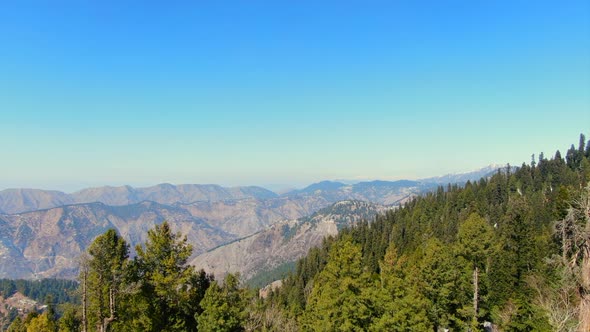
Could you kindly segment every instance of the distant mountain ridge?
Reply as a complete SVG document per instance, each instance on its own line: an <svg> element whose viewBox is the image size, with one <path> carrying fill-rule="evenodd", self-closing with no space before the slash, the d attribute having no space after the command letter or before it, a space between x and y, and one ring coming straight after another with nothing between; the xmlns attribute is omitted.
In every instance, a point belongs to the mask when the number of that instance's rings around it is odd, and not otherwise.
<svg viewBox="0 0 590 332"><path fill-rule="evenodd" d="M484 177L490 177L500 169L505 169L506 165L492 164L485 167L469 172L449 174L441 176L422 179L420 181L445 185L451 183L463 184L469 181L477 181ZM516 169L514 166L512 169Z"/></svg>
<svg viewBox="0 0 590 332"><path fill-rule="evenodd" d="M417 180L384 181L380 180L356 182L352 184L348 184L336 181L323 181L312 184L302 189L294 190L279 195L272 191L259 186L224 187L213 184L184 184L176 185L164 183L153 186L136 188L128 185L115 187L109 186L87 188L70 194L54 190L30 189L19 188L15 189L7 189L0 191L0 214L12 214L51 208L70 204L98 202L114 206L131 204L148 201L171 205L179 203L187 204L195 202L213 202L251 198L262 200L266 200L279 197L286 197L310 195L318 195L332 202L341 200L354 199L373 201L383 204L394 204L408 196L424 190L428 190L438 185L450 183L463 183L478 180L483 176L489 175L504 166L496 165L490 165L472 172L453 174Z"/></svg>
<svg viewBox="0 0 590 332"><path fill-rule="evenodd" d="M408 180L388 181L374 180L376 181L361 182L353 184L346 184L338 182L328 181L319 182L302 189L289 192L283 195L289 197L298 197L314 195L322 197L329 201L334 202L346 200L356 200L367 201L385 205L398 204L419 193L436 188L437 184Z"/></svg>
<svg viewBox="0 0 590 332"><path fill-rule="evenodd" d="M0 192L0 210L4 213L12 214L51 208L70 204L100 202L109 205L125 205L137 203L144 201L152 201L163 204L188 203L199 201L212 201L231 200L248 198L267 199L277 197L276 193L261 187L252 186L236 187L223 187L218 185L208 184L203 185L195 184L174 185L170 184L160 184L149 187L136 188L129 186L112 187L108 186L84 189L70 194L58 191L34 189L7 189Z"/></svg>

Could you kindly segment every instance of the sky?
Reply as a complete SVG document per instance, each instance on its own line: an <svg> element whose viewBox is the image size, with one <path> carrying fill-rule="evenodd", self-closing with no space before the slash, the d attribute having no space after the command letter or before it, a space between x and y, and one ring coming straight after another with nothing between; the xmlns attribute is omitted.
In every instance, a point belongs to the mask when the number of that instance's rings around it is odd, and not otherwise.
<svg viewBox="0 0 590 332"><path fill-rule="evenodd" d="M127 184L145 186L160 183L215 183L225 185L302 185L326 179L414 179L472 170L494 163L519 165L542 151L547 155L566 150L583 133L590 137L590 2L586 1L239 1L173 1L8 0L0 2L0 189L22 187L72 191L90 186Z"/></svg>

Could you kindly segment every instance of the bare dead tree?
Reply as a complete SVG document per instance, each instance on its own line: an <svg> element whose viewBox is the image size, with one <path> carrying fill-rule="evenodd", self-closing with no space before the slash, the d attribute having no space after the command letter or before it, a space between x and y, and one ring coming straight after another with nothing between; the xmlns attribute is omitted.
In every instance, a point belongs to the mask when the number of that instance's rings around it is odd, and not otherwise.
<svg viewBox="0 0 590 332"><path fill-rule="evenodd" d="M578 312L578 318L579 322L578 331L590 331L590 183L582 192L579 198L573 201L564 219L559 221L556 226L556 231L560 234L562 241L562 259L565 267L573 277L579 299Z"/></svg>

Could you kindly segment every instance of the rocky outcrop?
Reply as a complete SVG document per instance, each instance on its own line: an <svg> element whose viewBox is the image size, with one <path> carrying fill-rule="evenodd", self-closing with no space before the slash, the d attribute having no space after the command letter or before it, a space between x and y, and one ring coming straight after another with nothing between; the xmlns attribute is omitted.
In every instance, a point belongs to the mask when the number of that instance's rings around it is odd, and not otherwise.
<svg viewBox="0 0 590 332"><path fill-rule="evenodd" d="M278 222L264 230L252 235L214 249L198 256L190 263L198 268L202 268L220 277L228 273L240 273L243 279L247 280L262 272L271 270L283 264L294 261L306 255L310 248L320 245L325 237L337 234L340 228L352 225L362 220L372 220L379 213L385 212L388 208L383 206L361 201L342 201L334 204L319 211L310 217L306 217L294 220Z"/></svg>

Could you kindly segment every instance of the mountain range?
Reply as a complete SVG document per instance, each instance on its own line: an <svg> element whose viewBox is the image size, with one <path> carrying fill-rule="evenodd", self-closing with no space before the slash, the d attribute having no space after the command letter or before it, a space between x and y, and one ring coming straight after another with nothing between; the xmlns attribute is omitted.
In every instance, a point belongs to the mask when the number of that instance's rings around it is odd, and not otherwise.
<svg viewBox="0 0 590 332"><path fill-rule="evenodd" d="M77 274L77 259L95 237L110 228L114 228L130 243L133 255L135 246L145 241L147 230L167 219L174 230L187 236L194 249L191 261L195 264L206 260L197 258L202 253L233 266L231 255L236 255L234 249L222 249L223 245L234 242L250 248L240 253L250 260L262 263L237 269L249 276L273 267L282 260L293 260L301 256L325 236L337 231L340 222L333 212L340 201L357 202L342 206L351 206L345 213L354 222L363 216L363 209L350 210L362 202L371 202L370 211L379 211L402 203L413 196L436 188L440 184L435 181L374 181L349 184L331 181L324 181L280 195L260 187L241 187L227 188L216 185L179 185L163 184L142 188L134 188L130 186L89 188L70 194L57 191L29 189L11 189L0 191L0 246L0 278L35 278L54 277L74 278ZM295 238L304 239L303 244L284 240L282 232L286 225L296 227ZM257 241L262 237L269 237L269 249L261 252ZM314 218L304 219L317 213ZM227 257L219 253L228 252ZM252 245L246 243L254 240Z"/></svg>
<svg viewBox="0 0 590 332"><path fill-rule="evenodd" d="M210 184L206 185L192 184L174 185L165 183L149 187L137 188L129 186L114 187L110 186L88 188L69 194L59 191L32 189L9 189L0 191L0 210L11 214L50 208L71 204L99 202L112 206L133 204L145 201L152 201L163 204L188 203L199 201L216 201L249 198L265 199L277 197L276 193L261 187L252 186L228 188Z"/></svg>

